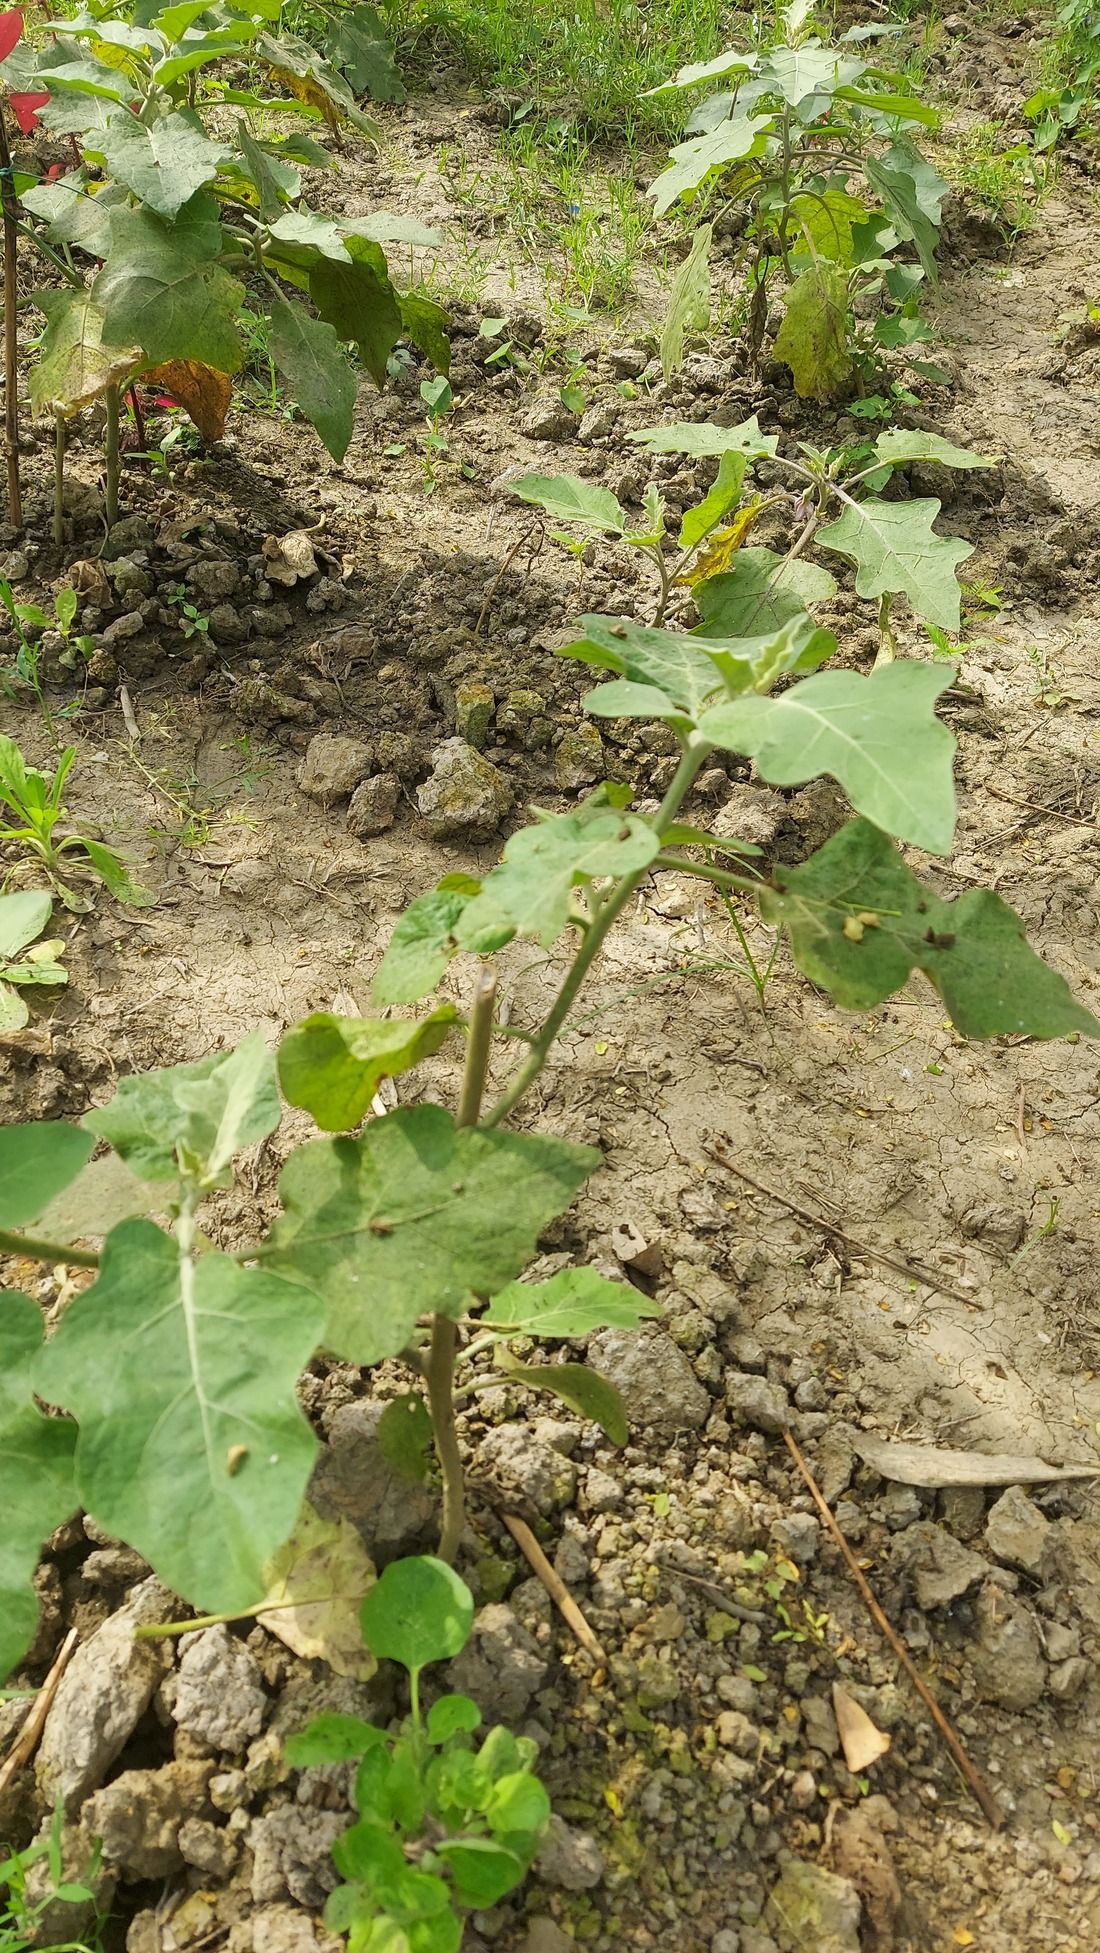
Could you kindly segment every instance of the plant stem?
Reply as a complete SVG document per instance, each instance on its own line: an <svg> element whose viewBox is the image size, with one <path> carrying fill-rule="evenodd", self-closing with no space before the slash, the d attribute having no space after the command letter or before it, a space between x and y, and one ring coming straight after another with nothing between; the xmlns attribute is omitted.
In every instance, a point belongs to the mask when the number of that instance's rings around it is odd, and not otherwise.
<svg viewBox="0 0 1100 1953"><path fill-rule="evenodd" d="M652 867L648 865L623 879L600 904L587 929L581 945L538 1036L533 1041L530 1050L507 1087L482 1123L493 1128L509 1115L541 1073L608 932ZM677 770L652 824L659 836L672 823L713 745L694 732L685 743Z"/></svg>
<svg viewBox="0 0 1100 1953"><path fill-rule="evenodd" d="M114 385L106 389L105 395L106 417L106 522L112 528L119 518L120 453L119 440L120 407L118 386Z"/></svg>
<svg viewBox="0 0 1100 1953"><path fill-rule="evenodd" d="M443 1487L443 1514L438 1557L449 1565L455 1560L465 1523L464 1475L455 1422L454 1374L457 1348L457 1323L446 1315L433 1316L430 1348L425 1367L434 1446L441 1471ZM481 967L470 1014L466 1061L456 1123L460 1129L477 1125L487 1077L496 991L496 974L488 967Z"/></svg>
<svg viewBox="0 0 1100 1953"><path fill-rule="evenodd" d="M17 280L18 214L11 159L4 116L0 110L0 202L3 214L4 262L4 366L5 388L5 443L10 521L21 528L23 519L19 463L19 424L17 324L18 297Z"/></svg>
<svg viewBox="0 0 1100 1953"><path fill-rule="evenodd" d="M66 450L66 424L62 414L57 414L55 422L54 493L53 522L53 540L58 549L64 545L64 473Z"/></svg>
<svg viewBox="0 0 1100 1953"><path fill-rule="evenodd" d="M0 1253L18 1255L49 1263L94 1268L99 1267L99 1256L95 1251L26 1236L12 1230L0 1229Z"/></svg>
<svg viewBox="0 0 1100 1953"><path fill-rule="evenodd" d="M708 863L697 863L675 855L661 853L652 864L651 868L686 873L710 881L723 890L731 889L754 895L758 894L763 884L761 877L755 880L733 874Z"/></svg>

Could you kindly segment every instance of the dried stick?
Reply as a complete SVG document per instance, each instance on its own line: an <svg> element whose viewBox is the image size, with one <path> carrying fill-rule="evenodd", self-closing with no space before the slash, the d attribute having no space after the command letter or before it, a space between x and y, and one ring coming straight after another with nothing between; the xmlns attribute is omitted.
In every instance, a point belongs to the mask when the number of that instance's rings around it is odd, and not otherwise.
<svg viewBox="0 0 1100 1953"><path fill-rule="evenodd" d="M956 1765L993 1829L999 1829L1004 1821L1004 1814L966 1752L961 1740L924 1681L906 1648L881 1607L793 1437L785 1430L784 1440L833 1539L837 1545L873 1619L905 1670L934 1721Z"/></svg>
<svg viewBox="0 0 1100 1953"><path fill-rule="evenodd" d="M10 521L21 528L23 519L19 463L18 377L17 319L18 311L17 269L18 215L12 164L4 115L0 109L0 203L3 215L4 263L4 366L5 388L5 445Z"/></svg>
<svg viewBox="0 0 1100 1953"><path fill-rule="evenodd" d="M607 1657L575 1600L551 1564L530 1527L518 1515L502 1512L501 1517L524 1556L542 1583L580 1644L598 1664L606 1664Z"/></svg>
<svg viewBox="0 0 1100 1953"><path fill-rule="evenodd" d="M5 1791L34 1754L65 1670L78 1644L79 1632L73 1627L65 1637L43 1685L39 1691L24 1723L0 1769L0 1796Z"/></svg>
<svg viewBox="0 0 1100 1953"><path fill-rule="evenodd" d="M896 1257L862 1241L825 1216L800 1205L782 1193L756 1179L739 1165L717 1141L712 1140L708 1149L721 1164L755 1190L785 1208L808 1225L825 1231L846 1244L852 1251L952 1299L972 1310L980 1308L980 1304L945 1282L925 1264Z"/></svg>

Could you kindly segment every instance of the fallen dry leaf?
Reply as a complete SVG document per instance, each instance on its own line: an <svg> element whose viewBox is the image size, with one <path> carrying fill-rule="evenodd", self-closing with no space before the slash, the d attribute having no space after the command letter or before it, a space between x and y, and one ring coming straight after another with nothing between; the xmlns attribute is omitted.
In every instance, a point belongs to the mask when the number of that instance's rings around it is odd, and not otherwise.
<svg viewBox="0 0 1100 1953"><path fill-rule="evenodd" d="M196 360L178 359L161 364L142 375L142 384L158 389L178 401L208 444L220 440L223 435L232 392L232 382L227 375Z"/></svg>
<svg viewBox="0 0 1100 1953"><path fill-rule="evenodd" d="M269 581L288 587L317 573L318 566L310 536L306 531L298 530L279 537L270 535L263 540L263 552L266 559L265 574Z"/></svg>
<svg viewBox="0 0 1100 1953"><path fill-rule="evenodd" d="M896 1482L929 1489L969 1486L989 1486L1051 1482L1100 1476L1100 1465L1052 1466L1036 1456L974 1453L945 1448L880 1440L862 1433L851 1432L851 1443L863 1461L882 1476Z"/></svg>
<svg viewBox="0 0 1100 1953"><path fill-rule="evenodd" d="M839 1684L834 1683L832 1691L833 1707L846 1764L852 1774L859 1775L888 1752L891 1746L891 1737L878 1729L864 1710Z"/></svg>

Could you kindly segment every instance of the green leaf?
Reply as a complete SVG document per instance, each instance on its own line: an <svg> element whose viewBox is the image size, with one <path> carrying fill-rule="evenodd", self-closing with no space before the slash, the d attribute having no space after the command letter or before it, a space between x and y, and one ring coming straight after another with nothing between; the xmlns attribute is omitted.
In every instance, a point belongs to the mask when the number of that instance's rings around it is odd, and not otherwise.
<svg viewBox="0 0 1100 1953"><path fill-rule="evenodd" d="M836 89L836 98L871 111L876 114L895 120L918 123L928 128L936 128L940 119L936 110L922 103L917 96L846 86Z"/></svg>
<svg viewBox="0 0 1100 1953"><path fill-rule="evenodd" d="M835 395L848 381L853 367L848 350L848 281L845 272L836 265L820 261L797 277L788 293L784 317L774 344L774 356L791 367L798 396L824 401Z"/></svg>
<svg viewBox="0 0 1100 1953"><path fill-rule="evenodd" d="M87 288L67 286L52 290L42 289L35 293L35 302L46 315L47 325L40 342L38 360L30 373L29 390L33 412L70 417L99 397L108 387L124 383L142 366L141 350L136 346L104 345L106 317Z"/></svg>
<svg viewBox="0 0 1100 1953"><path fill-rule="evenodd" d="M679 370L683 362L685 336L688 332L705 330L710 320L710 249L713 227L703 223L694 232L689 251L674 280L669 296L666 317L659 344L659 353L666 381Z"/></svg>
<svg viewBox="0 0 1100 1953"><path fill-rule="evenodd" d="M346 264L350 262L350 254L334 221L303 206L294 210L285 212L269 225L269 235L278 242L306 248L336 262Z"/></svg>
<svg viewBox="0 0 1100 1953"><path fill-rule="evenodd" d="M841 55L831 49L808 42L793 46L780 44L771 48L760 64L759 75L765 85L776 90L791 107L796 109L809 98L831 96L837 88L849 85L865 72L866 65L861 59Z"/></svg>
<svg viewBox="0 0 1100 1953"><path fill-rule="evenodd" d="M405 90L394 60L392 44L376 8L360 4L334 21L325 42L325 51L334 65L343 71L357 95L369 94L375 101L401 103L405 98Z"/></svg>
<svg viewBox="0 0 1100 1953"><path fill-rule="evenodd" d="M5 1678L22 1658L35 1635L40 1609L31 1583L44 1540L72 1515L79 1503L72 1463L77 1430L71 1422L46 1417L35 1403L32 1371L42 1350L43 1326L41 1310L28 1296L9 1291L0 1310L0 1480L6 1505L0 1556L0 1679ZM0 1212L7 1219L10 1190L5 1176L0 1179Z"/></svg>
<svg viewBox="0 0 1100 1953"><path fill-rule="evenodd" d="M185 206L171 225L147 208L122 209L111 212L111 246L105 263L90 289L93 301L104 316L103 339L110 346L138 344L152 364L178 358L194 360L230 375L244 363L245 349L237 326L245 289L215 262L226 244L213 201L201 193Z"/></svg>
<svg viewBox="0 0 1100 1953"><path fill-rule="evenodd" d="M740 453L752 458L776 455L779 437L761 434L758 416L754 416L729 429L709 422L660 425L635 430L628 437L654 454L683 454L696 457L719 456L729 453Z"/></svg>
<svg viewBox="0 0 1100 1953"><path fill-rule="evenodd" d="M121 208L127 201L125 186L107 184L93 196L86 192L79 177L66 177L55 184L38 183L32 190L24 192L20 202L33 214L47 221L46 236L50 242L69 245L97 258L105 258L111 241L110 218L112 209ZM35 302L39 304L42 293L36 291Z"/></svg>
<svg viewBox="0 0 1100 1953"><path fill-rule="evenodd" d="M737 112L707 133L676 146L670 151L670 164L650 187L648 194L654 199L655 215L661 216L679 199L694 192L712 172L761 153L765 145L769 128L769 119L755 119Z"/></svg>
<svg viewBox="0 0 1100 1953"><path fill-rule="evenodd" d="M890 503L870 496L858 504L846 504L840 518L818 533L818 545L846 557L856 568L855 588L860 597L871 598L887 593L905 595L917 616L956 634L960 627L960 591L954 570L973 553L974 546L957 537L938 537L932 526L942 507L935 497Z"/></svg>
<svg viewBox="0 0 1100 1953"><path fill-rule="evenodd" d="M342 217L338 220L341 231L345 237L357 237L383 246L392 242L423 248L437 248L442 240L440 232L408 215L384 211L376 211L350 217Z"/></svg>
<svg viewBox="0 0 1100 1953"><path fill-rule="evenodd" d="M52 896L48 890L28 890L0 895L0 962L13 958L39 935L49 921L52 911ZM0 1185L0 1200L4 1194ZM0 1142L4 1133L0 1128Z"/></svg>
<svg viewBox="0 0 1100 1953"><path fill-rule="evenodd" d="M405 329L398 300L390 282L385 257L379 246L360 237L350 237L345 250L346 264L325 259L314 267L309 276L309 293L323 320L332 327L338 339L355 344L357 355L380 388L385 383L388 357Z"/></svg>
<svg viewBox="0 0 1100 1953"><path fill-rule="evenodd" d="M907 134L900 134L881 160L895 174L907 178L912 186L912 194L914 203L935 231L939 228L942 218L942 205L950 186Z"/></svg>
<svg viewBox="0 0 1100 1953"><path fill-rule="evenodd" d="M134 1174L145 1180L166 1181L179 1177L179 1155L183 1155L204 1185L217 1185L229 1168L234 1154L266 1137L278 1126L281 1112L272 1057L258 1028L228 1054L216 1053L200 1061L121 1078L112 1101L83 1116L83 1128L108 1141Z"/></svg>
<svg viewBox="0 0 1100 1953"><path fill-rule="evenodd" d="M536 504L557 520L577 523L590 531L620 534L627 528L627 517L614 495L609 491L572 475L548 476L532 474L507 483L508 491L529 503Z"/></svg>
<svg viewBox="0 0 1100 1953"><path fill-rule="evenodd" d="M358 1760L371 1749L386 1744L387 1732L352 1715L335 1712L324 1712L311 1720L305 1729L287 1738L283 1747L286 1762L294 1769L305 1769Z"/></svg>
<svg viewBox="0 0 1100 1953"><path fill-rule="evenodd" d="M608 1380L578 1363L531 1365L509 1363L506 1374L508 1382L518 1382L550 1394L584 1417L598 1424L612 1444L620 1447L628 1441L629 1428L624 1405L619 1392Z"/></svg>
<svg viewBox="0 0 1100 1953"><path fill-rule="evenodd" d="M863 1011L874 1007L904 985L913 969L920 969L936 987L960 1032L974 1038L1021 1035L1045 1039L1080 1033L1100 1037L1100 1021L1074 1000L1064 979L1044 963L1028 945L1020 917L991 890L970 890L953 902L944 901L915 878L888 839L866 821L851 822L800 867L775 870L775 889L760 893L764 918L786 928L797 967L845 1008Z"/></svg>
<svg viewBox="0 0 1100 1953"><path fill-rule="evenodd" d="M456 1895L464 1906L480 1910L492 1906L522 1881L526 1869L522 1860L511 1850L491 1840L471 1837L462 1840L448 1841L438 1846L436 1855L450 1867L455 1881Z"/></svg>
<svg viewBox="0 0 1100 1953"><path fill-rule="evenodd" d="M483 1327L498 1327L502 1337L518 1334L546 1340L580 1338L606 1326L637 1328L644 1318L661 1316L661 1305L642 1294L628 1282L609 1281L591 1268L564 1269L542 1283L514 1282L496 1294L480 1319Z"/></svg>
<svg viewBox="0 0 1100 1953"><path fill-rule="evenodd" d="M312 424L335 461L342 460L352 436L357 388L355 375L341 349L337 334L330 324L310 318L303 310L272 291L270 298L270 351L302 413Z"/></svg>
<svg viewBox="0 0 1100 1953"><path fill-rule="evenodd" d="M627 814L590 800L571 812L520 829L506 842L501 863L486 877L480 893L466 904L454 927L458 946L484 954L517 936L532 937L549 949L569 922L573 889L601 877L621 878L646 867L661 847L653 827L639 816Z"/></svg>
<svg viewBox="0 0 1100 1953"><path fill-rule="evenodd" d="M712 638L735 637L759 631L776 630L805 613L807 604L829 600L837 593L836 581L826 570L797 558L787 564L781 556L765 548L749 547L736 552L733 569L703 582L694 587L693 598L703 620L702 630Z"/></svg>
<svg viewBox="0 0 1100 1953"><path fill-rule="evenodd" d="M897 465L916 460L932 460L957 469L968 470L988 468L995 465L994 460L987 456L959 448L945 438L925 431L892 428L879 433L874 445L874 453L879 460L890 465Z"/></svg>
<svg viewBox="0 0 1100 1953"><path fill-rule="evenodd" d="M816 193L803 192L791 199L791 213L807 238L816 257L844 266L852 264L852 226L866 220L868 213L864 205L843 188L832 187Z"/></svg>
<svg viewBox="0 0 1100 1953"><path fill-rule="evenodd" d="M693 548L706 537L739 501L748 464L745 456L736 452L726 452L720 459L717 477L710 491L696 507L686 512L682 521L679 538L680 549Z"/></svg>
<svg viewBox="0 0 1100 1953"><path fill-rule="evenodd" d="M876 825L935 854L948 852L956 822L952 767L955 738L933 713L934 701L953 680L952 669L899 660L864 676L848 671L823 672L801 681L777 698L747 697L711 709L700 723L700 730L717 744L754 757L761 778L776 786L802 784L826 772L839 782L856 810Z"/></svg>
<svg viewBox="0 0 1100 1953"><path fill-rule="evenodd" d="M498 1835L505 1834L527 1835L534 1838L544 1830L551 1813L550 1800L543 1786L530 1771L518 1771L499 1777L493 1787L485 1812L491 1830Z"/></svg>
<svg viewBox="0 0 1100 1953"><path fill-rule="evenodd" d="M317 1442L296 1402L295 1381L321 1340L323 1313L315 1298L296 1285L248 1269L214 1251L193 1258L151 1222L125 1221L106 1238L97 1281L71 1304L35 1370L35 1388L44 1400L73 1412L79 1425L75 1468L80 1501L106 1531L136 1548L179 1595L211 1611L235 1612L255 1606L264 1592L264 1566L293 1528L317 1450Z"/></svg>
<svg viewBox="0 0 1100 1953"><path fill-rule="evenodd" d="M341 1018L325 1012L315 1013L286 1031L279 1047L278 1072L283 1093L289 1104L308 1111L324 1131L341 1132L356 1128L369 1110L380 1080L405 1072L438 1049L459 1019L454 1005L444 1003L427 1018L418 1021Z"/></svg>
<svg viewBox="0 0 1100 1953"><path fill-rule="evenodd" d="M243 118L237 121L235 134L240 153L258 196L258 215L265 224L278 218L285 206L286 196L274 159L252 137Z"/></svg>
<svg viewBox="0 0 1100 1953"><path fill-rule="evenodd" d="M756 67L759 57L754 51L729 50L712 59L684 66L668 80L644 92L647 97L657 96L670 91L696 86L701 82L736 73L740 76Z"/></svg>
<svg viewBox="0 0 1100 1953"><path fill-rule="evenodd" d="M865 155L861 163L866 179L878 193L893 227L902 239L913 244L926 275L934 282L939 277L934 254L938 243L938 226L922 208L916 184L911 174L889 166L885 160Z"/></svg>
<svg viewBox="0 0 1100 1953"><path fill-rule="evenodd" d="M157 898L155 894L136 880L117 853L103 844L81 836L81 849L89 864L104 883L111 895L117 900L130 906L145 907L156 905Z"/></svg>
<svg viewBox="0 0 1100 1953"><path fill-rule="evenodd" d="M446 333L447 315L441 307L418 293L398 293L397 300L402 326L402 335L426 355L439 372L447 374L450 368L451 346Z"/></svg>
<svg viewBox="0 0 1100 1953"><path fill-rule="evenodd" d="M432 1443L432 1426L430 1414L422 1396L416 1392L405 1392L386 1404L378 1424L377 1437L380 1451L387 1464L410 1483L424 1483L429 1475L428 1453Z"/></svg>
<svg viewBox="0 0 1100 1953"><path fill-rule="evenodd" d="M94 1140L79 1128L60 1122L33 1122L0 1128L0 1227L24 1227L37 1220L51 1202L75 1180L93 1149Z"/></svg>
<svg viewBox="0 0 1100 1953"><path fill-rule="evenodd" d="M450 1694L440 1698L430 1707L426 1720L426 1732L429 1743L439 1746L446 1744L457 1734L473 1733L482 1723L482 1714L476 1703L463 1694Z"/></svg>
<svg viewBox="0 0 1100 1953"><path fill-rule="evenodd" d="M635 683L658 688L666 700L665 706L693 720L716 693L739 690L750 676L747 663L740 658L739 648L720 639L707 639L634 623L633 619L586 616L580 620L586 637L563 649L562 655L618 672ZM586 707L605 716L604 707L592 705L599 692L586 700Z"/></svg>
<svg viewBox="0 0 1100 1953"><path fill-rule="evenodd" d="M467 893L440 887L415 899L399 918L371 987L379 1004L412 1003L431 993L457 949L452 931L469 897Z"/></svg>
<svg viewBox="0 0 1100 1953"><path fill-rule="evenodd" d="M211 140L188 112L174 112L147 127L130 110L115 112L96 144L112 176L126 185L144 206L166 218L174 219L184 204L215 177L218 167L234 153L227 145Z"/></svg>
<svg viewBox="0 0 1100 1953"><path fill-rule="evenodd" d="M594 1150L532 1135L492 1130L456 1130L449 1115L436 1105L399 1109L370 1124L361 1138L312 1141L290 1155L279 1186L285 1209L262 1254L266 1265L315 1290L327 1303L326 1346L336 1354L365 1365L403 1350L421 1312L461 1315L472 1293L491 1294L519 1275L534 1252L541 1228L565 1209L600 1158Z"/></svg>
<svg viewBox="0 0 1100 1953"><path fill-rule="evenodd" d="M428 1664L455 1657L465 1645L473 1623L474 1601L469 1589L452 1569L436 1558L424 1555L390 1562L362 1604L361 1620L364 1639L376 1658L395 1660L415 1676Z"/></svg>

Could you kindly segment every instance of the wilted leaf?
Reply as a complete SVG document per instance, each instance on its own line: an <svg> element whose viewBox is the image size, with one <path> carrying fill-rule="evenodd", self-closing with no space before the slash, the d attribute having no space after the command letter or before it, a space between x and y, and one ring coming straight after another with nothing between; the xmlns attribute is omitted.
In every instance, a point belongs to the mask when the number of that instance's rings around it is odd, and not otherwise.
<svg viewBox="0 0 1100 1953"><path fill-rule="evenodd" d="M873 447L877 460L894 465L916 460L932 460L957 469L968 470L989 468L995 465L993 458L968 450L961 449L945 438L922 430L890 428L879 434Z"/></svg>
<svg viewBox="0 0 1100 1953"><path fill-rule="evenodd" d="M163 363L142 374L143 382L172 397L184 409L207 443L212 444L222 439L232 395L232 382L228 376L198 361L181 359Z"/></svg>
<svg viewBox="0 0 1100 1953"><path fill-rule="evenodd" d="M846 1766L853 1775L860 1775L890 1750L891 1738L876 1727L868 1714L838 1683L834 1682L832 1688L833 1707Z"/></svg>
<svg viewBox="0 0 1100 1953"><path fill-rule="evenodd" d="M663 372L668 380L683 364L684 341L687 332L706 329L710 316L710 265L709 254L713 227L709 223L698 227L693 236L689 252L674 281L669 297L659 348Z"/></svg>
<svg viewBox="0 0 1100 1953"><path fill-rule="evenodd" d="M878 1439L854 1430L851 1435L852 1446L871 1469L891 1481L929 1489L1036 1484L1098 1477L1098 1465L1053 1466L1033 1455L990 1454Z"/></svg>
<svg viewBox="0 0 1100 1953"><path fill-rule="evenodd" d="M326 1520L306 1501L290 1539L273 1555L263 1572L267 1586L262 1606L262 1626L304 1659L323 1659L336 1673L367 1682L378 1666L364 1644L359 1616L362 1601L375 1580L375 1569L356 1527L347 1519Z"/></svg>
<svg viewBox="0 0 1100 1953"><path fill-rule="evenodd" d="M289 588L318 573L318 566L310 534L306 531L296 530L280 536L268 535L263 540L264 574L268 581Z"/></svg>
<svg viewBox="0 0 1100 1953"><path fill-rule="evenodd" d="M798 396L823 401L835 395L847 383L852 369L848 346L848 282L845 273L836 266L822 261L803 272L794 282L787 294L785 314L774 344L774 356L790 366Z"/></svg>
<svg viewBox="0 0 1100 1953"><path fill-rule="evenodd" d="M737 512L731 524L713 534L706 548L691 566L687 573L676 581L692 587L727 572L731 563L763 512L765 505L763 498L757 495L750 503Z"/></svg>
<svg viewBox="0 0 1100 1953"><path fill-rule="evenodd" d="M141 352L137 346L104 345L105 315L86 288L63 287L56 290L41 289L35 293L35 302L47 316L47 326L40 343L38 361L31 371L29 387L33 411L68 418L90 404L110 386L124 384L141 366Z"/></svg>

